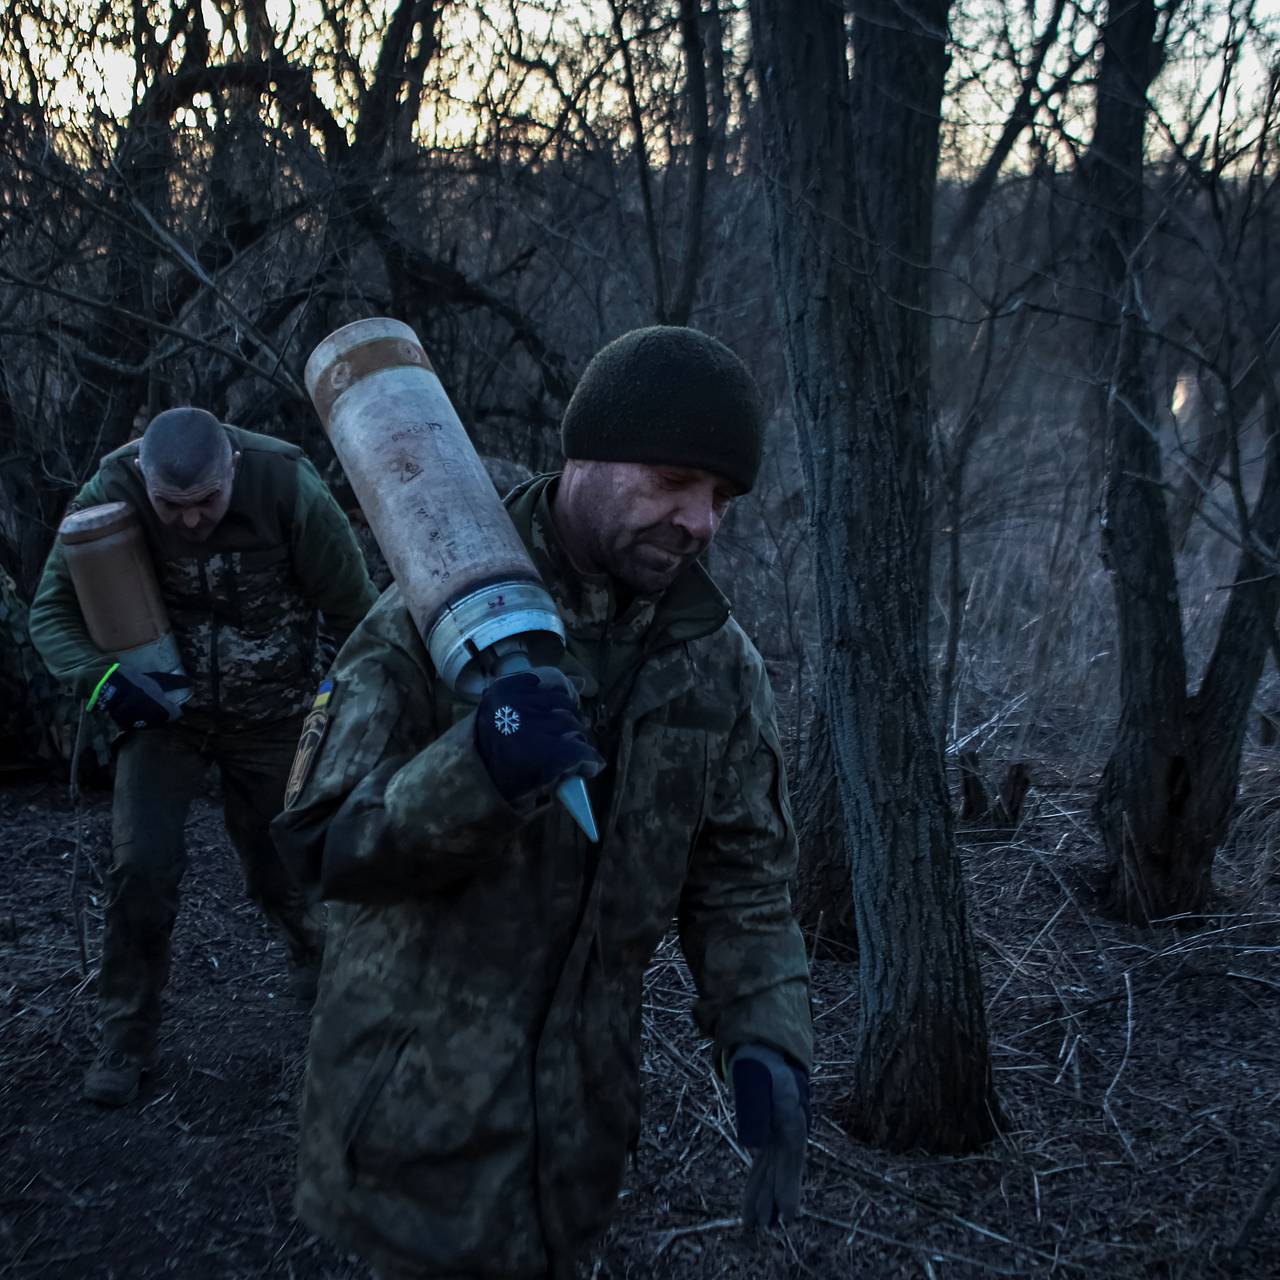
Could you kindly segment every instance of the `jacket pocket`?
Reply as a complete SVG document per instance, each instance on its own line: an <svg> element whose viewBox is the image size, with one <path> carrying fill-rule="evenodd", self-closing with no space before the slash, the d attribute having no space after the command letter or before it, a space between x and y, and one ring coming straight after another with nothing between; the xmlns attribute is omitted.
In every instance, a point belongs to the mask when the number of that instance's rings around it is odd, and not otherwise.
<svg viewBox="0 0 1280 1280"><path fill-rule="evenodd" d="M371 1114L392 1075L405 1053L413 1034L410 1030L400 1029L387 1034L367 1071L342 1128L342 1146L348 1182L354 1182L362 1171L359 1155L361 1135L365 1130Z"/></svg>

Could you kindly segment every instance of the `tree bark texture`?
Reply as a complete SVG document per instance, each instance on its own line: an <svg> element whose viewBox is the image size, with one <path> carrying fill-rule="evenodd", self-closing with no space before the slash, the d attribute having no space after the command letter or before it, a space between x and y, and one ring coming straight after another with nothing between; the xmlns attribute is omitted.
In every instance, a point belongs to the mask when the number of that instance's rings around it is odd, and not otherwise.
<svg viewBox="0 0 1280 1280"><path fill-rule="evenodd" d="M814 955L847 962L857 958L858 943L848 854L832 736L825 707L818 704L806 729L792 799L800 846L800 870L792 893L795 915L802 928L814 936Z"/></svg>
<svg viewBox="0 0 1280 1280"><path fill-rule="evenodd" d="M1205 676L1189 707L1196 740L1198 770L1187 819L1193 848L1199 845L1195 880L1204 896L1208 895L1213 856L1227 834L1236 798L1242 751L1252 704L1267 656L1278 644L1275 621L1280 603L1280 582L1277 578L1276 548L1280 545L1280 409L1273 379L1268 375L1264 391L1266 434L1266 462L1262 483L1246 526L1233 585ZM1203 905L1203 896L1190 909Z"/></svg>
<svg viewBox="0 0 1280 1280"><path fill-rule="evenodd" d="M995 1107L983 1003L938 743L931 723L922 622L926 578L921 577L928 372L927 268L931 244L939 104L945 65L947 0L881 13L874 2L855 24L856 77L850 82L841 8L821 1L752 0L752 22L762 107L774 274L805 471L826 679L824 692L850 856L859 950L859 1047L847 1119L861 1138L892 1149L968 1150L993 1134Z"/></svg>
<svg viewBox="0 0 1280 1280"><path fill-rule="evenodd" d="M947 60L947 18L951 0L932 0L920 7L904 7L893 0L860 0L853 25L852 138L854 153L851 177L867 286L862 295L871 342L860 372L864 397L893 436L896 477L894 501L899 504L908 541L905 551L921 597L918 619L922 654L928 655L927 585L930 580L929 478L931 327L928 317L940 110Z"/></svg>
<svg viewBox="0 0 1280 1280"><path fill-rule="evenodd" d="M1129 0L1112 6L1104 30L1095 134L1087 177L1097 223L1095 259L1100 272L1100 295L1111 298L1111 318L1119 321L1106 410L1107 449L1101 551L1112 580L1117 605L1121 708L1116 738L1096 796L1095 813L1109 860L1103 889L1110 908L1127 918L1140 921L1194 909L1205 902L1212 851L1194 819L1199 768L1190 719L1178 589L1146 363L1149 355L1137 298L1137 262L1142 234L1143 141L1155 19L1154 0Z"/></svg>

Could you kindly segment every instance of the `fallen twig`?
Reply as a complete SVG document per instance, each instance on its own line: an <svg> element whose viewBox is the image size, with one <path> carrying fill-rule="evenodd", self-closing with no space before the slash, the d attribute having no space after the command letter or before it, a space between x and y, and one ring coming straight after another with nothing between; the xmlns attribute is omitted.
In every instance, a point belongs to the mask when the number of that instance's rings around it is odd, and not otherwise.
<svg viewBox="0 0 1280 1280"><path fill-rule="evenodd" d="M741 1225L741 1219L735 1217L711 1220L685 1227L672 1229L665 1232L653 1255L656 1260L675 1240L692 1235L715 1231L727 1230Z"/></svg>

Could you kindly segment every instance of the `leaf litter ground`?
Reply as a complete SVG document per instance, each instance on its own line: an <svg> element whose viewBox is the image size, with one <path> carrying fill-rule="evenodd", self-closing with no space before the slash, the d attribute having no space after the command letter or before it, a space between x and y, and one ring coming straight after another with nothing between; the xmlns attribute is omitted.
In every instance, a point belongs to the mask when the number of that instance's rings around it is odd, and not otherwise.
<svg viewBox="0 0 1280 1280"><path fill-rule="evenodd" d="M788 1231L745 1236L735 1216L745 1164L734 1138L731 1106L688 1015L692 985L673 939L663 945L648 974L645 1003L645 1127L612 1230L582 1275L602 1278L1115 1276L1151 1277L1280 1276L1280 1204L1273 1205L1241 1249L1231 1248L1280 1155L1280 895L1273 848L1280 844L1280 795L1271 769L1253 760L1234 837L1219 859L1214 915L1194 925L1141 932L1099 918L1088 893L1100 859L1083 792L1033 791L1026 821L1012 837L972 831L963 836L973 918L984 974L997 1084L1009 1128L989 1148L969 1157L889 1156L851 1141L830 1119L850 1088L857 1018L856 967L818 958L814 986L818 1055L806 1215ZM109 797L91 792L76 811L56 787L28 782L0 788L0 1276L31 1277L285 1277L365 1280L366 1268L315 1239L294 1219L289 1202L307 1019L285 994L283 953L248 902L213 798L198 801L188 827L189 858L158 1064L134 1109L108 1112L79 1100L80 1078L95 1046L92 974L99 946L101 875L109 850Z"/></svg>

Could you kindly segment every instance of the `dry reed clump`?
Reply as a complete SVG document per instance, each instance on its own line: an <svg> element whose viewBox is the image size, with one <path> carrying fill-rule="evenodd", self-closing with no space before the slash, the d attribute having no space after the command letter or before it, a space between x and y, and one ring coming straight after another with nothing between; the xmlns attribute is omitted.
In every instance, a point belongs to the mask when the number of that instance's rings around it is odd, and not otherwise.
<svg viewBox="0 0 1280 1280"><path fill-rule="evenodd" d="M992 773L1010 761L1026 760L1040 785L1076 787L1095 779L1108 753L1119 707L1115 608L1109 576L1099 557L1097 524L1066 504L1055 511L1015 513L972 532L964 543L965 589L953 695L944 720L949 755L978 748ZM1211 655L1236 569L1237 547L1228 539L1198 527L1177 561L1190 693L1195 690ZM1258 710L1280 707L1280 679L1268 664L1254 701ZM938 663L949 618L938 608L932 625Z"/></svg>

